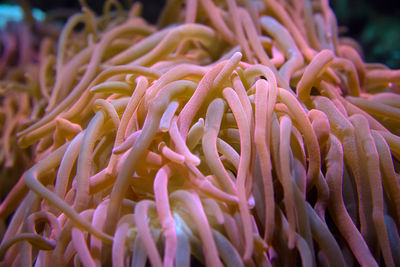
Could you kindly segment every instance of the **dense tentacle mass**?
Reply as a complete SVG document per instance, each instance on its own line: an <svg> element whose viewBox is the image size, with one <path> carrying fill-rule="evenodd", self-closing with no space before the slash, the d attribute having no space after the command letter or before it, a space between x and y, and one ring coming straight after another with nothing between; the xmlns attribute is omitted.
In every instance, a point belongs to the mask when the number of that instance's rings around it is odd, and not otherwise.
<svg viewBox="0 0 400 267"><path fill-rule="evenodd" d="M111 266L189 266L194 263L209 266L358 266L400 266L400 164L400 72L378 64L364 63L355 42L343 41L338 35L337 22L327 0L286 1L282 0L168 0L157 25L150 25L140 17L141 6L136 3L126 10L115 0L107 0L102 15L96 15L83 0L82 12L69 18L55 43L43 38L37 60L25 69L20 66L20 79L8 73L1 82L1 138L0 161L9 171L1 177L3 185L23 169L24 173L0 204L0 218L5 225L0 246L0 262L6 266ZM11 56L12 42L3 35L0 76ZM20 148L28 148L20 158L17 143Z"/></svg>

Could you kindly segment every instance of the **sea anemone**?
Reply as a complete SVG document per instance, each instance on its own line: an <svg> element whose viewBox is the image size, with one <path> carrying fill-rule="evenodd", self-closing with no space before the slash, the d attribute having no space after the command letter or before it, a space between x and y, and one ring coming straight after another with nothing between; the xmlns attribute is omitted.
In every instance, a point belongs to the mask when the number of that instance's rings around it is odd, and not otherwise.
<svg viewBox="0 0 400 267"><path fill-rule="evenodd" d="M0 5L0 54L0 128L1 132L0 161L0 197L3 199L24 171L33 165L35 161L35 154L33 146L26 148L20 148L17 144L16 134L20 129L32 124L41 117L43 108L47 105L48 92L52 82L51 77L47 74L49 66L54 63L54 55L49 55L58 33L59 26L51 22L40 21L42 13L37 10L33 10L34 17L28 12L25 20L21 22L23 12L20 7L8 5Z"/></svg>
<svg viewBox="0 0 400 267"><path fill-rule="evenodd" d="M400 97L396 92L400 82L400 71L387 69L384 65L364 63L355 43L338 37L336 18L327 1L229 0L169 0L155 27L140 17L141 6L135 2L127 12L117 0L107 0L100 17L82 0L82 12L72 16L62 30L55 51L47 50L54 60L40 61L39 91L44 114L28 125L22 125L17 137L19 146L35 148L34 165L26 170L0 206L0 218L5 219L12 214L0 246L0 260L3 265L42 266L66 265L101 266L188 266L198 264L209 266L310 266L323 265L400 266L400 193L399 174L400 146Z"/></svg>

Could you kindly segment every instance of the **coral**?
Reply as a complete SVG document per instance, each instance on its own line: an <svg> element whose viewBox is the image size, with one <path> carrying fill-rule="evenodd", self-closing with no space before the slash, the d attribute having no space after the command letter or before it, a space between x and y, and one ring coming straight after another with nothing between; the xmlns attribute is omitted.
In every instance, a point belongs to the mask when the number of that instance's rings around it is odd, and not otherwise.
<svg viewBox="0 0 400 267"><path fill-rule="evenodd" d="M381 65L363 63L357 43L338 37L336 19L327 1L230 0L222 1L200 0L169 0L157 25L150 25L140 17L141 6L136 3L127 12L116 0L110 0L105 3L103 16L97 16L83 0L82 12L70 17L60 35L55 52L43 45L43 59L36 66L40 70L36 80L38 100L33 108L40 105L43 109L38 118L22 126L16 137L20 147L34 149L33 166L27 169L0 205L0 217L4 219L13 213L0 245L0 259L4 265L19 264L23 266L81 265L88 266L145 266L147 261L153 266L188 266L195 261L207 266L245 266L320 265L341 266L359 264L363 266L399 266L400 189L398 167L400 156L400 97L396 92L400 82L400 72ZM26 95L36 88L25 82ZM5 79L2 83L14 88L11 80Z"/></svg>

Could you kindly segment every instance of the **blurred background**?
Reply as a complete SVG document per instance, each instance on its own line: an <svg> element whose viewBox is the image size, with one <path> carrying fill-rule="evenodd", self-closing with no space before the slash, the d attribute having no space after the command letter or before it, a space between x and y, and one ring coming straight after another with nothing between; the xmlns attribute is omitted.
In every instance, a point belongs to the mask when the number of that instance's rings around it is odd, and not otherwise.
<svg viewBox="0 0 400 267"><path fill-rule="evenodd" d="M381 62L392 68L400 69L400 8L399 1L379 0L331 0L330 3L334 10L342 30L342 35L354 37L359 42L364 50L364 54L366 62Z"/></svg>
<svg viewBox="0 0 400 267"><path fill-rule="evenodd" d="M333 8L337 17L342 36L350 36L354 38L360 43L364 50L365 61L370 62L380 62L385 64L392 68L400 69L400 6L398 1L380 0L331 0L330 4ZM71 11L79 9L79 0L26 0L33 6L45 12L49 10L60 8L69 8ZM141 0L144 6L143 15L148 21L153 22L157 20L158 15L164 4L165 0ZM101 13L103 0L85 0L96 12ZM2 0L0 3L5 4L15 4L16 1L10 1ZM131 2L129 0L120 0L124 4Z"/></svg>

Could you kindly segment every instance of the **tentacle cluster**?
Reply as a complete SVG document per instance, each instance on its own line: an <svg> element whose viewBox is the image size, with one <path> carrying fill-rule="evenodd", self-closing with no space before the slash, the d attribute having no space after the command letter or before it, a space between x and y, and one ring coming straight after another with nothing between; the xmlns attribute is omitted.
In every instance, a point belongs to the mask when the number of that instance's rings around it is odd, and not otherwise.
<svg viewBox="0 0 400 267"><path fill-rule="evenodd" d="M188 266L196 261L207 266L276 266L301 264L305 266L352 266L357 262L362 266L400 266L400 195L399 172L400 150L400 98L398 94L400 72L380 65L363 63L357 46L339 39L335 17L326 0L282 1L275 0L251 1L169 0L156 26L150 25L140 18L140 5L135 4L126 12L117 1L110 0L105 3L103 16L98 16L83 2L82 12L71 17L61 33L55 54L49 53L48 59L40 63L41 75L37 79L45 113L17 134L20 147L35 147L35 163L22 177L0 205L0 218L6 218L13 213L0 245L0 260L7 266L18 264L25 266L79 265L92 266L145 266L147 261L153 266Z"/></svg>
<svg viewBox="0 0 400 267"><path fill-rule="evenodd" d="M44 22L35 21L26 2L21 0L21 5L26 12L25 21L18 21L10 20L0 27L0 129L1 133L0 140L0 198L4 198L24 171L33 165L35 153L33 148L20 148L17 144L16 132L32 124L40 118L47 103L43 96L48 96L49 87L52 80L49 70L49 66L54 63L54 56L51 51L60 29L55 24L55 20L48 20Z"/></svg>

